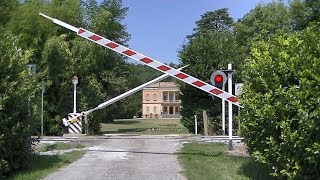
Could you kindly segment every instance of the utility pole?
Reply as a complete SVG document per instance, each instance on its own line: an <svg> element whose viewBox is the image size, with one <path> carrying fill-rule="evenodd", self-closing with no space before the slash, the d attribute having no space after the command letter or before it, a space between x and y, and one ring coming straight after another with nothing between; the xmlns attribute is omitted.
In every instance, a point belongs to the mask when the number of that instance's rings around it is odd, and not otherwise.
<svg viewBox="0 0 320 180"><path fill-rule="evenodd" d="M42 89L41 94L41 134L43 137L44 133L44 126L43 128L44 124L43 120L44 112L44 96L45 88L44 83L42 80L42 84L41 91Z"/></svg>

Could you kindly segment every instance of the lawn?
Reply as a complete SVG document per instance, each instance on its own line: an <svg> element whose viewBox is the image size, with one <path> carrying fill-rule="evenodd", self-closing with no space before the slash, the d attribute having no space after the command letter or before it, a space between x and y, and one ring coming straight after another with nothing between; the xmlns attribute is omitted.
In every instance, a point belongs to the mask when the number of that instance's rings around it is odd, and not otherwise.
<svg viewBox="0 0 320 180"><path fill-rule="evenodd" d="M131 134L151 134L149 135L156 134L187 134L188 130L181 124L180 119L122 119L120 120L116 120L115 119L113 123L102 123L101 126L102 126L101 131L104 134L118 133Z"/></svg>
<svg viewBox="0 0 320 180"><path fill-rule="evenodd" d="M202 144L194 143L188 143L190 144L185 144L178 154L178 159L184 170L184 174L188 179L192 180L196 180L200 179L203 180L207 179L210 180L244 180L249 179L262 180L273 179L268 174L263 166L255 162L249 157L228 157L226 154L227 148L227 144L217 143L206 143Z"/></svg>
<svg viewBox="0 0 320 180"><path fill-rule="evenodd" d="M28 167L13 175L8 179L21 180L29 180L42 179L51 173L55 172L56 171L60 168L77 160L81 158L85 153L85 151L80 150L82 151L74 151L65 153L62 155L41 155L35 154L30 158Z"/></svg>

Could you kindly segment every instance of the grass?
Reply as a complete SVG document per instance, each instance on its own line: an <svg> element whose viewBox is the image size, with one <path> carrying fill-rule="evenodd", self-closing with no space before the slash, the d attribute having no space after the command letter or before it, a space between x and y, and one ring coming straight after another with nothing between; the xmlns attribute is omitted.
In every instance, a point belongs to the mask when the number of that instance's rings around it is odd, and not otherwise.
<svg viewBox="0 0 320 180"><path fill-rule="evenodd" d="M72 143L74 142L68 143L63 143L59 142L59 143L50 144L46 145L40 145L37 147L36 148L36 152L42 152L56 150L64 150L76 148L84 148L85 146L77 142L78 143Z"/></svg>
<svg viewBox="0 0 320 180"><path fill-rule="evenodd" d="M123 119L121 120L116 120L115 119L113 123L103 123L101 124L102 128L101 127L101 132L105 134L119 133L128 134L151 134L149 135L158 134L187 134L188 130L181 124L180 119Z"/></svg>
<svg viewBox="0 0 320 180"><path fill-rule="evenodd" d="M226 154L227 149L227 145L220 143L207 143L203 144L191 143L189 144L184 144L184 146L178 154L179 161L182 165L186 178L192 180L204 179L213 180L242 180L249 179L262 180L273 179L268 174L268 173L263 166L255 162L251 158L239 157L228 157Z"/></svg>
<svg viewBox="0 0 320 180"><path fill-rule="evenodd" d="M55 172L56 170L81 158L85 153L85 151L71 151L73 152L69 152L62 154L64 155L41 155L33 154L29 162L29 166L15 174L10 177L9 179L20 180L29 180L42 179L51 173Z"/></svg>

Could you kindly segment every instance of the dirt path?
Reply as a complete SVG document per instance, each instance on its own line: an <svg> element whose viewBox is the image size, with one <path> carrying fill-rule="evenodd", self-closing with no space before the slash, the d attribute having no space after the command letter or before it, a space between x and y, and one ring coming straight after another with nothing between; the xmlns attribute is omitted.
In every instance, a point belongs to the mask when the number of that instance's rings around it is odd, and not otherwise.
<svg viewBox="0 0 320 180"><path fill-rule="evenodd" d="M175 136L145 136L120 136L112 138L100 139L94 140L93 146L89 148L87 152L83 158L69 165L50 175L45 179L50 180L88 180L124 179L141 180L147 179L160 180L167 180L171 179L174 180L185 179L181 173L182 170L178 163L176 153L179 149L183 140Z"/></svg>

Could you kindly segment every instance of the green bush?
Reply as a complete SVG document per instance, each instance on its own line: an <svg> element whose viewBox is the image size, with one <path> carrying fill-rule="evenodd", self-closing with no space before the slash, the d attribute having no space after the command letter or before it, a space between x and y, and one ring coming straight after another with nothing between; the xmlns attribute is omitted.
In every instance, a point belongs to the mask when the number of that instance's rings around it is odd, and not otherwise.
<svg viewBox="0 0 320 180"><path fill-rule="evenodd" d="M251 49L251 55L244 65L244 81L243 94L241 98L241 102L244 107L241 113L241 120L243 127L241 132L245 139L251 154L256 160L265 164L272 170L274 176L285 177L289 179L298 178L303 178L312 179L320 177L320 104L320 30L316 27L312 27L300 32L289 34L285 34L281 32L277 33L267 41L261 41L256 43Z"/></svg>
<svg viewBox="0 0 320 180"><path fill-rule="evenodd" d="M32 115L32 105L34 94L35 85L31 83L33 79L26 69L27 60L30 54L31 53L22 53L22 50L16 46L16 40L12 36L1 33L0 36L0 67L1 71L0 76L0 80L1 84L0 89L0 120L1 124L0 129L0 179L9 173L23 166L27 162L27 158L31 151L31 135L33 132L34 122ZM1 29L2 33L5 30Z"/></svg>

